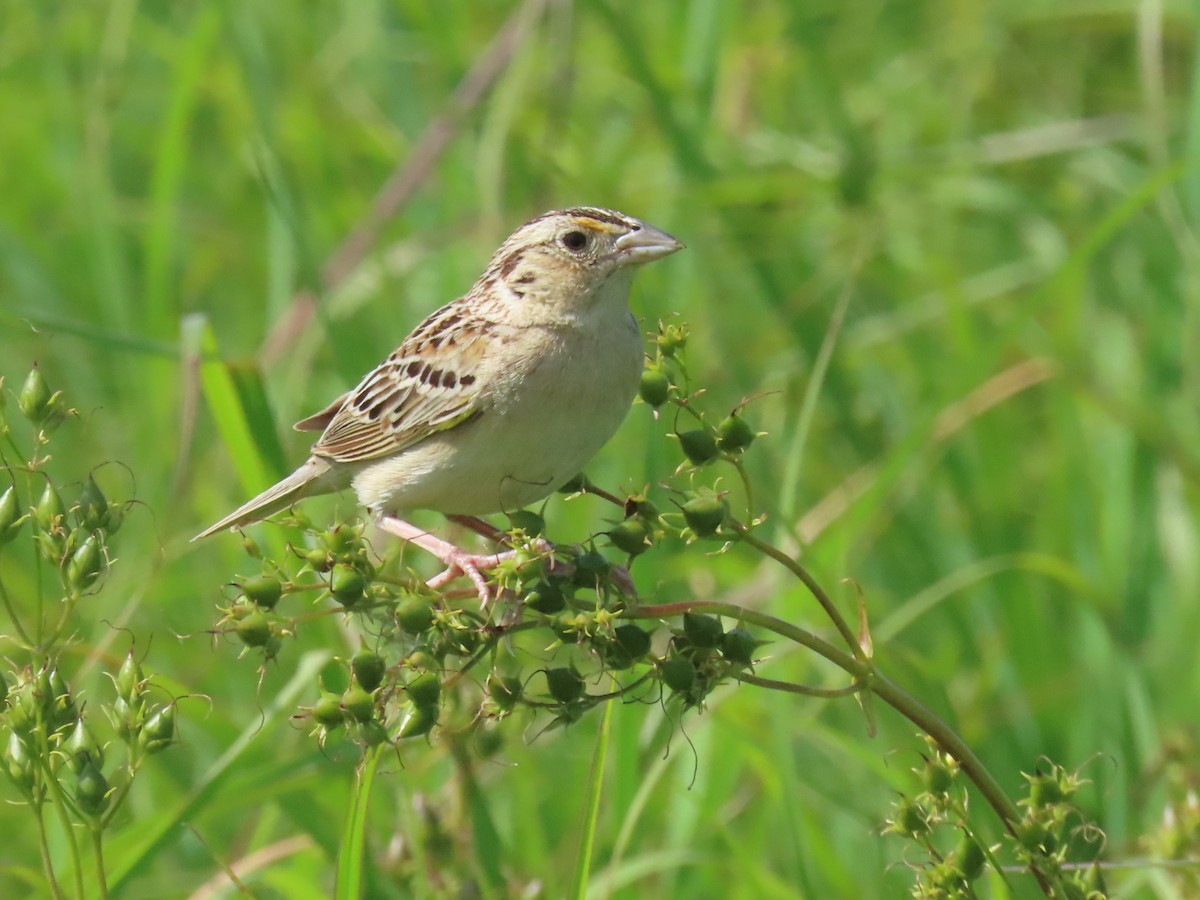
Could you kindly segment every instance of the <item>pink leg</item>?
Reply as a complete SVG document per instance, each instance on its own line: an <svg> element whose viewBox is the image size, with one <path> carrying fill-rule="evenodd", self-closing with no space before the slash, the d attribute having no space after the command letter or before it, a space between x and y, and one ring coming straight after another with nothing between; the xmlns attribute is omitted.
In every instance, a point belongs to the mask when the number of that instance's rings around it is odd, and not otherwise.
<svg viewBox="0 0 1200 900"><path fill-rule="evenodd" d="M436 589L442 587L460 575L465 575L470 578L484 607L492 601L492 591L481 573L513 557L516 551L507 551L503 553L474 555L421 529L395 517L381 517L376 521L380 528L429 552L447 566L446 570L428 581L429 586Z"/></svg>

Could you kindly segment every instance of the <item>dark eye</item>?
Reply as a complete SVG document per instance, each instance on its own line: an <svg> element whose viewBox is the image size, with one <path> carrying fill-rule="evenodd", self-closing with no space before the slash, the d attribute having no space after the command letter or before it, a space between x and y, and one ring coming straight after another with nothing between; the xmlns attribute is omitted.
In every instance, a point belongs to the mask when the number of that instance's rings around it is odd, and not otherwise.
<svg viewBox="0 0 1200 900"><path fill-rule="evenodd" d="M572 252L577 252L581 251L587 247L589 240L587 234L578 230L574 230L566 233L561 237L561 242L565 248Z"/></svg>

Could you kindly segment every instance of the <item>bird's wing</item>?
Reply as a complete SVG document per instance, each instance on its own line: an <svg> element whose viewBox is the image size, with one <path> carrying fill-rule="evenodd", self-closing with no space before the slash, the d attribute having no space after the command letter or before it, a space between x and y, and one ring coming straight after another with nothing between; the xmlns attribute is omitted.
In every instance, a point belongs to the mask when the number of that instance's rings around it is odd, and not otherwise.
<svg viewBox="0 0 1200 900"><path fill-rule="evenodd" d="M460 300L441 308L424 321L384 363L368 374L355 389L346 395L313 448L313 455L340 462L360 462L396 453L436 433L450 429L479 414L482 383L479 364L487 348L482 321ZM305 422L330 414L328 409Z"/></svg>

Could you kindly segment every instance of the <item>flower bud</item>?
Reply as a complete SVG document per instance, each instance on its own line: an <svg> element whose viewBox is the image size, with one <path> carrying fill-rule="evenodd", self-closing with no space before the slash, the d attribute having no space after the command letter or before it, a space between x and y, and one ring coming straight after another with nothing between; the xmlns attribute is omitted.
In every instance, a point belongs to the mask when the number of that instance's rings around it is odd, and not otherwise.
<svg viewBox="0 0 1200 900"><path fill-rule="evenodd" d="M661 328L656 340L657 345L664 356L673 358L679 350L683 349L686 345L688 334L685 326L672 324Z"/></svg>

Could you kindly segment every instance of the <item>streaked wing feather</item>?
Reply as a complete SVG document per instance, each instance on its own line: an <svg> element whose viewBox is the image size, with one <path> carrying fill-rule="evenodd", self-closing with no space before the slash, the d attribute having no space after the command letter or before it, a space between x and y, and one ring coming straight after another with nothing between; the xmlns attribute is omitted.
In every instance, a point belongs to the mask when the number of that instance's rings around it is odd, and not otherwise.
<svg viewBox="0 0 1200 900"><path fill-rule="evenodd" d="M321 411L297 422L292 427L297 431L324 431L351 395L351 392L346 392L331 403Z"/></svg>
<svg viewBox="0 0 1200 900"><path fill-rule="evenodd" d="M486 349L479 321L474 319L462 301L456 301L429 316L384 363L371 372L347 397L312 450L315 455L341 462L360 462L396 453L437 433L456 426L482 412L479 406L481 383L478 375L479 361Z"/></svg>

